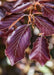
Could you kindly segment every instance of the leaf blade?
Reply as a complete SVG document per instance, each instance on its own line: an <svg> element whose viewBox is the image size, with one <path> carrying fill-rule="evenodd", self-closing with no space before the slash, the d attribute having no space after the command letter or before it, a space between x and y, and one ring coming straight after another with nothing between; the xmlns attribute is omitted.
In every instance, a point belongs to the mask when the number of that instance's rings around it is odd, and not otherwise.
<svg viewBox="0 0 54 75"><path fill-rule="evenodd" d="M42 13L44 14L41 14L45 17L46 17L54 23L54 9L51 8L47 6L45 6L44 8L43 6Z"/></svg>
<svg viewBox="0 0 54 75"><path fill-rule="evenodd" d="M29 0L24 1L26 0L18 0L13 7L15 8L17 6L24 3L29 2Z"/></svg>
<svg viewBox="0 0 54 75"><path fill-rule="evenodd" d="M17 61L21 60L24 56L24 52L25 50L30 44L31 33L30 28L24 25L22 26L21 26L15 30L9 38L8 37L7 44L8 44L6 49L5 52L6 55L9 59L11 63L11 65L14 65Z"/></svg>
<svg viewBox="0 0 54 75"><path fill-rule="evenodd" d="M24 11L33 4L30 2L27 3L23 4L20 6L16 7L16 8L11 10L11 13L19 13Z"/></svg>
<svg viewBox="0 0 54 75"><path fill-rule="evenodd" d="M0 30L6 29L6 28L10 27L10 28L15 25L21 16L24 16L24 14L16 15L18 14L13 14L8 16L7 16L1 21L0 22ZM12 25L12 26L11 27L11 25Z"/></svg>
<svg viewBox="0 0 54 75"><path fill-rule="evenodd" d="M35 22L36 26L39 28L40 32L45 34L45 36L49 36L53 34L54 34L54 24L44 17L40 16L36 16L35 19L36 17Z"/></svg>
<svg viewBox="0 0 54 75"><path fill-rule="evenodd" d="M39 62L41 65L44 65L50 58L48 47L48 42L47 44L46 38L42 37L40 37L34 42L33 47L33 48L30 55L29 54L29 58Z"/></svg>

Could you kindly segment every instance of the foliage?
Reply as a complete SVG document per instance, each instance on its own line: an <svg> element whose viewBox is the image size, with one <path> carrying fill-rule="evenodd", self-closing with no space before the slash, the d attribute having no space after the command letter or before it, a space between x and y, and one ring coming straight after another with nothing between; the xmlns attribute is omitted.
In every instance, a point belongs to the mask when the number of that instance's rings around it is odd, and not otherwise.
<svg viewBox="0 0 54 75"><path fill-rule="evenodd" d="M6 2L1 6L0 7L0 17L1 15L0 22L0 37L1 37L5 38L6 36L6 42L5 40L6 44L5 42L6 46L5 54L9 59L10 61L12 66L20 60L23 59L25 53L25 49L29 46L30 46L30 42L31 44L30 40L32 36L31 37L31 33L32 35L31 30L35 28L36 25L37 27L40 31L40 34L37 35L40 37L38 37L33 46L31 53L29 55L29 59L32 59L37 61L42 65L44 65L50 58L48 46L48 41L46 40L46 36L50 36L54 34L54 6L53 2L54 2L53 0L30 0L32 1L28 0L17 0L19 1L10 2ZM27 21L28 18L28 23Z"/></svg>

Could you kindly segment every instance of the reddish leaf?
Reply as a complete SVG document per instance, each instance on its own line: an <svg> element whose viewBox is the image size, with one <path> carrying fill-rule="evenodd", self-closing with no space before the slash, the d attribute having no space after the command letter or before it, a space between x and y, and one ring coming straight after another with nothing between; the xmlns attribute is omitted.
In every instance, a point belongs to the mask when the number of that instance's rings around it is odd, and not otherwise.
<svg viewBox="0 0 54 75"><path fill-rule="evenodd" d="M20 6L16 7L16 8L11 10L11 13L17 13L25 11L26 9L32 5L32 4L33 3L29 2L25 4L23 4Z"/></svg>
<svg viewBox="0 0 54 75"><path fill-rule="evenodd" d="M30 45L31 31L29 26L25 25L19 27L8 37L7 42L7 49L5 51L6 56L8 57L11 63L11 65L14 65L17 61L21 60L24 56L24 52L26 48Z"/></svg>
<svg viewBox="0 0 54 75"><path fill-rule="evenodd" d="M54 22L54 9L53 9L49 7L47 7L45 6L42 10L43 16L46 17L53 22Z"/></svg>
<svg viewBox="0 0 54 75"><path fill-rule="evenodd" d="M44 65L50 58L48 47L48 44L45 38L43 37L39 37L35 42L33 46L33 48L31 54L30 53L29 58L37 61L42 65Z"/></svg>
<svg viewBox="0 0 54 75"><path fill-rule="evenodd" d="M36 25L39 29L42 34L43 32L46 36L54 34L54 24L47 19L43 17L40 17L36 16L35 21Z"/></svg>
<svg viewBox="0 0 54 75"><path fill-rule="evenodd" d="M1 21L0 22L0 30L3 29L5 29L12 25L12 26L16 24L18 20L21 16L25 16L23 14L15 15L17 14L13 15L14 14L7 16Z"/></svg>

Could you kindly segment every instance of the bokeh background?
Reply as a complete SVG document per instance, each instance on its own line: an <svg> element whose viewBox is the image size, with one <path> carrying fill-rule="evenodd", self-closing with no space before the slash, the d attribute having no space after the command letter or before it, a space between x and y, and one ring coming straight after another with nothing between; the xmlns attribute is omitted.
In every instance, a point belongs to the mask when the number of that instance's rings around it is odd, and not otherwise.
<svg viewBox="0 0 54 75"><path fill-rule="evenodd" d="M17 65L12 66L10 65L10 61L8 59L5 55L5 47L3 38L0 38L0 75L54 75L54 35L47 37L49 45L48 47L50 50L51 59L43 66L41 66L38 62L32 61L28 59L28 55L32 47L32 45L31 43L31 46L26 49L26 53L24 59L23 59L16 64ZM35 26L35 28L32 32L33 36L32 34L31 42L32 44L33 43L38 36L36 35L40 32L39 31ZM3 3L3 2L7 1L5 0L0 0L0 5L4 4ZM8 1L17 1L15 0L7 0ZM33 39L34 39L34 40L33 41Z"/></svg>

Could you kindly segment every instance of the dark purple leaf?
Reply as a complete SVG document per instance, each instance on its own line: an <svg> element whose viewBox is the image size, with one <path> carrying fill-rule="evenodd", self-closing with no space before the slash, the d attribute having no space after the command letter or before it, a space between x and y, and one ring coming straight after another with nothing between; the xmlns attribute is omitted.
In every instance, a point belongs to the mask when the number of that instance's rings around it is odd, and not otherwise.
<svg viewBox="0 0 54 75"><path fill-rule="evenodd" d="M40 32L45 34L46 36L54 34L54 24L47 19L43 17L36 16L35 19L36 26L39 28Z"/></svg>
<svg viewBox="0 0 54 75"><path fill-rule="evenodd" d="M44 17L46 17L53 22L54 22L54 9L47 6L48 7L44 6L46 7L43 7L42 12Z"/></svg>
<svg viewBox="0 0 54 75"><path fill-rule="evenodd" d="M11 63L11 65L14 65L17 61L21 60L24 56L24 52L26 48L30 45L31 31L29 26L25 25L21 25L23 26L20 26L14 31L13 32L8 38L7 41L7 47L5 51L6 56L8 57Z"/></svg>
<svg viewBox="0 0 54 75"><path fill-rule="evenodd" d="M26 9L32 5L32 3L30 2L23 4L22 5L15 8L11 10L11 13L17 13L25 11Z"/></svg>
<svg viewBox="0 0 54 75"><path fill-rule="evenodd" d="M0 22L0 30L8 28L9 26L12 26L16 24L19 19L19 18L24 16L24 14L20 14L16 15L15 13L15 15L13 14L8 16L7 16L1 21ZM11 28L12 27L10 27L10 28Z"/></svg>
<svg viewBox="0 0 54 75"><path fill-rule="evenodd" d="M29 58L37 61L42 65L44 65L50 58L48 47L48 44L46 38L42 37L39 37L35 42L33 46L33 48L30 55L29 54Z"/></svg>

